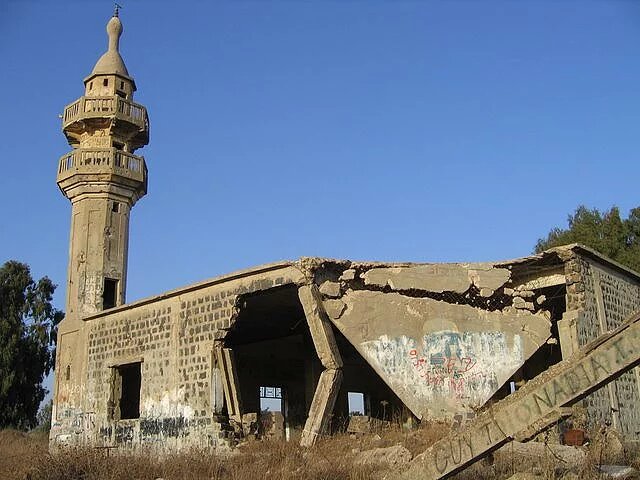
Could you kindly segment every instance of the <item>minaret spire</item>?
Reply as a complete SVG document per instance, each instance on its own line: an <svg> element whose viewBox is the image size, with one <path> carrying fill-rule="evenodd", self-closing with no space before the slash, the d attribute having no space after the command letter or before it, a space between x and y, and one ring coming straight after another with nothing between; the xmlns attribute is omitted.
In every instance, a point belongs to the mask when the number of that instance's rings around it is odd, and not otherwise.
<svg viewBox="0 0 640 480"><path fill-rule="evenodd" d="M119 41L123 31L122 24L117 13L119 13L116 6L116 11L111 19L107 25L107 31L109 40L108 45L108 52L115 52L119 54Z"/></svg>
<svg viewBox="0 0 640 480"><path fill-rule="evenodd" d="M145 107L132 101L136 89L134 81L129 75L119 51L119 42L123 29L119 14L120 5L116 4L115 12L107 23L108 49L99 59L90 75L85 80L85 95L65 108L63 116L63 131L73 150L59 160L57 183L63 193L72 203L72 226L68 277L67 318L78 318L125 303L125 297L130 209L147 192L147 170L144 158L133 154L137 149L147 144L149 137L149 124Z"/></svg>

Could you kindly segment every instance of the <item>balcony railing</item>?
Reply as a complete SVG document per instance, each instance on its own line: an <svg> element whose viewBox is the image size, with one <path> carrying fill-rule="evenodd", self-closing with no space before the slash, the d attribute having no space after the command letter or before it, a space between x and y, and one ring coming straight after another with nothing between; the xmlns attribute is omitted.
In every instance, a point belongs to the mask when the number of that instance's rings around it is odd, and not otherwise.
<svg viewBox="0 0 640 480"><path fill-rule="evenodd" d="M65 108L63 116L63 128L80 119L100 117L108 117L115 116L135 125L144 130L148 130L148 118L146 110L143 106L118 96L100 97L86 97L82 96L76 101Z"/></svg>
<svg viewBox="0 0 640 480"><path fill-rule="evenodd" d="M145 164L144 157L138 156L112 148L92 149L79 148L81 149L76 149L60 158L58 172L58 182L75 174L89 174L112 173L142 182L146 181L146 175L147 169Z"/></svg>

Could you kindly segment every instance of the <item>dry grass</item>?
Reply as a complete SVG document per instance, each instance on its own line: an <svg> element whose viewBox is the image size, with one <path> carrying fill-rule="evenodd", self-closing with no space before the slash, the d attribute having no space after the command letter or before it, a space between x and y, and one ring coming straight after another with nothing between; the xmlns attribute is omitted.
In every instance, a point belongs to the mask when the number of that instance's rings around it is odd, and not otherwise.
<svg viewBox="0 0 640 480"><path fill-rule="evenodd" d="M155 455L131 454L107 455L103 450L87 449L66 449L54 455L49 455L46 434L28 434L12 430L0 431L0 480L154 480L160 478L167 480L198 479L216 480L283 479L336 480L394 479L400 467L358 465L356 461L360 451L401 444L410 450L415 456L449 431L448 427L442 424L430 424L416 430L406 431L396 428L356 437L343 434L324 439L311 449L303 449L293 442L271 441L253 441L238 447L238 454L225 456L196 451L159 457ZM574 477L567 477L565 469L551 456L543 461L530 466L518 459L503 456L494 462L482 460L454 477L461 480L505 479L517 472L535 473L541 478L552 480L574 478L594 480L599 477L596 467L605 460L612 463L640 466L639 450L626 448L613 457L607 436L595 439L587 449L587 460L573 471Z"/></svg>
<svg viewBox="0 0 640 480"><path fill-rule="evenodd" d="M92 449L66 449L54 455L48 453L46 437L30 435L12 430L0 431L0 480L6 480L135 480L163 478L167 480L196 479L219 480L273 479L348 480L365 480L373 477L373 467L354 465L352 456L335 451L335 445L329 439L310 450L303 449L295 444L279 441L251 442L240 449L243 453L229 456L219 456L197 451L160 457L141 454L107 455L104 451Z"/></svg>

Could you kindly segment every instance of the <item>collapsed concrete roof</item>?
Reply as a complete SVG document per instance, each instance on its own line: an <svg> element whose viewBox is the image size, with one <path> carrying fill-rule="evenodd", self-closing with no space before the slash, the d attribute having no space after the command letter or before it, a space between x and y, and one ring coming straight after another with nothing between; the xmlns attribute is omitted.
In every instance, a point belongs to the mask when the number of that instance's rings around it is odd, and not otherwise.
<svg viewBox="0 0 640 480"><path fill-rule="evenodd" d="M56 439L75 438L73 419L92 411L92 423L79 442L111 446L120 442L161 442L165 449L175 449L223 442L228 422L235 424L234 431L246 432L248 419L261 415L258 387L281 385L288 402L287 428L300 428L302 444L309 445L330 428L331 419L350 414L346 392L366 392L371 414L384 418L388 408L419 419L470 416L489 401L506 396L513 383L525 382L573 353L602 330L600 316L607 314L609 324L640 305L640 276L586 247L571 244L515 260L477 263L424 263L368 262L312 257L257 266L200 282L84 317L64 327L58 365L73 365L75 352L86 351L86 369L58 380L57 405L60 420L52 431ZM125 379L138 389L131 395L140 401L123 415L125 393L119 387ZM600 400L593 412L603 415L611 409ZM127 437L117 433L126 426ZM613 299L611 291L623 296Z"/></svg>

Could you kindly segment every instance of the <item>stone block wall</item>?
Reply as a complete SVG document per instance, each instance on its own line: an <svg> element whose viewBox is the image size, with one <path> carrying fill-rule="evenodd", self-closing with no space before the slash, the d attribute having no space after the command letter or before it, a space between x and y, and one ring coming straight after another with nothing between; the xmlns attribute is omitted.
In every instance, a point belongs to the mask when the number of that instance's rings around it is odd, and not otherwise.
<svg viewBox="0 0 640 480"><path fill-rule="evenodd" d="M632 276L587 256L578 255L566 264L568 282L567 291L568 304L566 309L580 311L580 318L576 325L579 346L583 346L604 333L617 327L632 314L640 310L640 282ZM584 404L587 410L588 421L591 425L608 424L617 429L627 437L636 438L640 437L640 372L638 368L624 374L606 387L595 392L585 399Z"/></svg>
<svg viewBox="0 0 640 480"><path fill-rule="evenodd" d="M53 442L102 447L124 447L131 449L145 447L172 450L193 447L214 447L225 443L223 426L217 423L212 407L213 399L212 377L214 357L214 342L223 338L234 320L236 299L239 295L302 281L300 271L285 264L263 267L257 272L240 273L183 289L86 318L77 337L86 340L75 343L76 353L87 357L85 378L67 378L59 375L56 411L51 436ZM117 397L114 388L117 367L139 362L141 372L139 419L119 419L115 416ZM60 393L76 392L63 397Z"/></svg>

